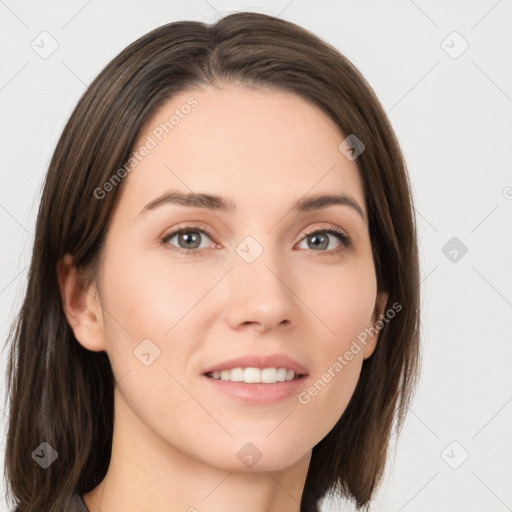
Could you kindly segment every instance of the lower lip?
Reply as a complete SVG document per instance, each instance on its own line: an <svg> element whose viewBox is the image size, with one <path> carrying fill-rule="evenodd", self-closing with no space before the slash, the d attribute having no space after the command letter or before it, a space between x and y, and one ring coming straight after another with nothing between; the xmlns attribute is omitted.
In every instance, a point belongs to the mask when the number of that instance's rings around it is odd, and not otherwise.
<svg viewBox="0 0 512 512"><path fill-rule="evenodd" d="M215 379L202 375L206 380L208 385L213 386L213 388L225 393L245 403L252 404L271 404L297 394L304 386L307 375L295 380L273 383L251 383L224 381L219 379Z"/></svg>

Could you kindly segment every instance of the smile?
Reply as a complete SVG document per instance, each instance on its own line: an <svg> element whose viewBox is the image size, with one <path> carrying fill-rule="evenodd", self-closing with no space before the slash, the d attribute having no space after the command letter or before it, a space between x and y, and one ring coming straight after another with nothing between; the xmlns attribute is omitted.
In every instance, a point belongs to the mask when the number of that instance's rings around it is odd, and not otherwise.
<svg viewBox="0 0 512 512"><path fill-rule="evenodd" d="M300 374L296 374L294 370L283 367L278 368L274 367L263 368L247 367L246 368L238 367L228 370L209 372L205 374L208 377L218 380L234 382L255 383L260 383L271 384L281 382L296 380L303 376Z"/></svg>

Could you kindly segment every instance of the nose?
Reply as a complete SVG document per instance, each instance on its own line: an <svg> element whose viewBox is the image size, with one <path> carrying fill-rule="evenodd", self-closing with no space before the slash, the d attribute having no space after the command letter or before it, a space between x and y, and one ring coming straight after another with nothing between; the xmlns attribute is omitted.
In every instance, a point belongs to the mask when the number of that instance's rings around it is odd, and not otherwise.
<svg viewBox="0 0 512 512"><path fill-rule="evenodd" d="M268 257L269 251L265 251L256 259L249 264L244 258L237 255L234 260L233 267L228 277L227 314L228 322L233 329L245 328L244 326L252 325L259 332L263 332L277 328L289 327L297 323L299 301L293 290L293 277L287 272L284 264L275 257Z"/></svg>

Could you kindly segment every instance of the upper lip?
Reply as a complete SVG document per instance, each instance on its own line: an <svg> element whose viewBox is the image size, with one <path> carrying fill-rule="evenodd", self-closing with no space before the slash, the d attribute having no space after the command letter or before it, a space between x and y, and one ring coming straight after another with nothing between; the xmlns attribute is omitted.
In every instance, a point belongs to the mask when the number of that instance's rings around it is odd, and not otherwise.
<svg viewBox="0 0 512 512"><path fill-rule="evenodd" d="M307 375L308 373L306 368L285 354L260 355L254 354L249 354L247 355L241 356L224 361L206 369L204 373L215 372L225 370L229 370L240 367L245 368L249 367L262 369L271 367L280 368L284 367L295 372L294 374Z"/></svg>

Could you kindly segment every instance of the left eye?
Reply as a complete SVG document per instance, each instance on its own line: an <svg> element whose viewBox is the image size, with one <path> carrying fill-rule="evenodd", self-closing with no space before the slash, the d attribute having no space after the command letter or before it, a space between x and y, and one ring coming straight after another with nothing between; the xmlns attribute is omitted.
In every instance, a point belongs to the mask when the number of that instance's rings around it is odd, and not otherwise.
<svg viewBox="0 0 512 512"><path fill-rule="evenodd" d="M338 239L340 243L338 246L326 252L337 252L344 248L345 246L349 246L350 242L349 238L342 232L335 229L321 229L306 234L303 240L307 242L309 241L308 246L312 245L315 248L312 250L316 251L320 248L321 249L326 249L329 244L329 235L333 236ZM310 246L305 248L310 249Z"/></svg>

